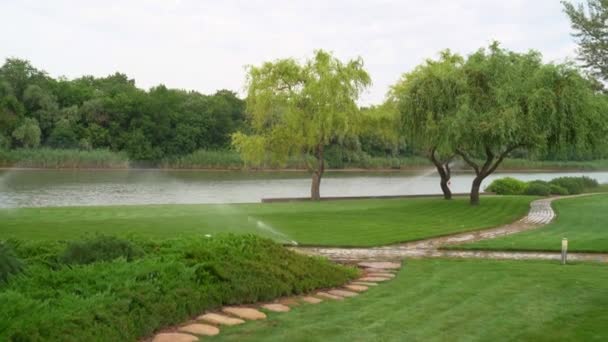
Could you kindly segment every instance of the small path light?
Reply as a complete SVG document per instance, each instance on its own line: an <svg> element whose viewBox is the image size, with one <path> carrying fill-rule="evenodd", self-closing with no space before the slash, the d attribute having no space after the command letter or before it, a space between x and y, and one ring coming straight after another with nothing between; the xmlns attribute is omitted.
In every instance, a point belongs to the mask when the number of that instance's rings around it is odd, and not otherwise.
<svg viewBox="0 0 608 342"><path fill-rule="evenodd" d="M561 249L561 261L562 265L565 265L567 262L567 258L568 242L567 238L563 238L562 240Z"/></svg>

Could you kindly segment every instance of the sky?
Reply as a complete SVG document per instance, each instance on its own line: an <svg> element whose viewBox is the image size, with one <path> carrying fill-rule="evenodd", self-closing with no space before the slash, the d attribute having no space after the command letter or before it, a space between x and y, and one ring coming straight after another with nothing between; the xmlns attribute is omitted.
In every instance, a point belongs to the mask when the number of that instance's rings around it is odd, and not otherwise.
<svg viewBox="0 0 608 342"><path fill-rule="evenodd" d="M312 56L314 49L331 50L339 59L362 58L373 82L372 86L363 94L359 102L364 105L381 103L387 91L401 76L426 59L436 57L439 51L448 48L465 56L497 39L506 48L518 51L539 50L547 62L559 62L576 57L576 46L571 36L570 25L559 0L332 0L245 0L241 1L217 0L0 0L0 59L11 57L27 59L53 76L78 77L84 75L104 76L119 71L135 79L138 86L146 89L162 83L169 87L212 93L219 89L229 89L244 94L245 66L282 58L292 57L302 60Z"/></svg>

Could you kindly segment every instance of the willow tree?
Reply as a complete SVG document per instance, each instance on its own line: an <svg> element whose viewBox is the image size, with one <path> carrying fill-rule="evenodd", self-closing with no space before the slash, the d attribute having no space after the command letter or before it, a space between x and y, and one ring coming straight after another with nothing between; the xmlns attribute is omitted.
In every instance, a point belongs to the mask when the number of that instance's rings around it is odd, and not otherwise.
<svg viewBox="0 0 608 342"><path fill-rule="evenodd" d="M247 94L246 104L252 127L252 133L248 135L240 132L233 135L233 144L248 164L259 165L267 161L278 164L283 164L292 156L303 157L312 175L311 199L320 200L320 185L325 169L324 150L330 143L339 141L350 135L355 135L360 124L358 107L356 102L360 94L371 82L370 77L363 67L363 61L359 58L345 62L340 61L330 53L320 50L315 52L314 58L308 60L301 64L293 59L283 59L248 68L248 75L246 84Z"/></svg>
<svg viewBox="0 0 608 342"><path fill-rule="evenodd" d="M587 134L590 127L584 123L601 111L590 82L586 82L577 69L569 65L543 64L541 55L537 52L518 53L506 50L494 43L487 49L481 49L468 57L462 68L466 85L465 89L459 100L459 108L453 123L451 140L456 152L475 172L475 177L472 183L470 198L471 205L479 204L479 190L484 179L496 170L505 158L516 149L534 150L547 144L547 139L553 130L553 126L557 120L565 120L569 123L568 132L571 136L583 136ZM564 143L568 140L554 140L555 143Z"/></svg>
<svg viewBox="0 0 608 342"><path fill-rule="evenodd" d="M396 107L401 115L404 132L408 141L412 147L427 156L435 166L440 177L440 185L445 199L451 199L452 195L449 185L451 174L450 164L455 155L454 147L450 138L450 131L453 119L459 109L459 99L464 90L463 58L446 50L441 53L438 60L428 60L410 72L404 74L397 84L393 86L389 94L389 101L396 103Z"/></svg>

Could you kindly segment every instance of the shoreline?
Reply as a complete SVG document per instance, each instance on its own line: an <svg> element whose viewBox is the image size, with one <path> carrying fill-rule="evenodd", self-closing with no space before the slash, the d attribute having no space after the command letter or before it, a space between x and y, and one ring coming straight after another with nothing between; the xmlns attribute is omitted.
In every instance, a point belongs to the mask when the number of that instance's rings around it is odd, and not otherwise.
<svg viewBox="0 0 608 342"><path fill-rule="evenodd" d="M256 173L277 173L281 172L290 173L309 173L308 169L297 169L293 168L275 169L274 168L262 169L228 168L161 168L130 167L126 168L102 167L92 168L86 167L64 168L19 167L11 167L1 166L0 171L145 171L158 172L162 171L171 172L209 172ZM325 173L403 173L419 171L427 171L435 167L431 166L415 166L396 169L394 168L356 168L326 169ZM608 168L604 169L572 168L500 168L494 173L547 173L604 172L608 172ZM473 169L454 169L452 173L473 173Z"/></svg>

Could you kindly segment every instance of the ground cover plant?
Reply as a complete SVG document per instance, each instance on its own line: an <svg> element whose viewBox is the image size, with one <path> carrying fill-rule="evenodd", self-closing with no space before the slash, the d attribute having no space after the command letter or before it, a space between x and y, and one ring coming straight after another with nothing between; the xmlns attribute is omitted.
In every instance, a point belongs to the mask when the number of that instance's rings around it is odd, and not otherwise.
<svg viewBox="0 0 608 342"><path fill-rule="evenodd" d="M514 221L527 213L532 196L488 196L484 204L477 208L469 207L463 197L448 201L437 198L350 200L334 201L228 205L154 205L132 206L68 207L7 209L0 210L0 238L35 239L75 239L87 233L101 233L125 236L131 235L156 238L169 238L179 236L199 236L224 232L241 233L253 233L287 243L293 241L308 245L359 246L383 245L496 226Z"/></svg>
<svg viewBox="0 0 608 342"><path fill-rule="evenodd" d="M450 246L455 249L505 250L526 250L557 251L561 250L561 238L569 238L569 251L584 252L608 252L608 205L608 195L603 194L557 200L551 203L557 213L557 217L554 222L541 228L495 239L476 242L470 244Z"/></svg>
<svg viewBox="0 0 608 342"><path fill-rule="evenodd" d="M149 335L157 329L182 322L206 310L225 304L238 304L269 300L281 296L304 293L317 288L337 286L356 276L356 270L339 266L323 259L299 255L269 240L253 236L228 236L208 238L203 237L156 242L143 240L122 241L140 247L142 254L130 260L123 255L115 255L113 259L105 258L86 264L66 264L62 256L72 243L56 242L9 242L26 265L25 272L0 285L0 341L132 341ZM96 241L78 242L90 246L109 241L98 237Z"/></svg>
<svg viewBox="0 0 608 342"><path fill-rule="evenodd" d="M584 176L579 177L561 177L555 178L550 181L536 180L526 182L510 177L501 178L494 180L491 184L486 187L486 191L493 192L500 195L532 195L537 196L560 195L574 195L589 192L601 191L600 185L595 179Z"/></svg>
<svg viewBox="0 0 608 342"><path fill-rule="evenodd" d="M511 261L427 259L423 260L407 260L399 274L394 280L372 288L362 295L340 302L327 302L319 305L297 307L287 314L271 314L267 320L225 329L210 341L478 341L601 341L608 339L608 326L604 323L608 312L608 274L602 264L581 264L562 266L555 262L535 261Z"/></svg>

